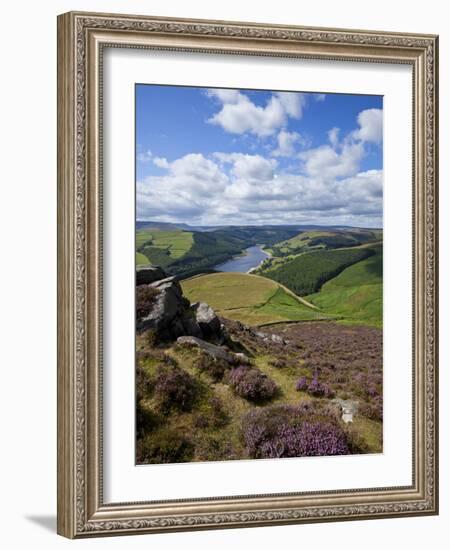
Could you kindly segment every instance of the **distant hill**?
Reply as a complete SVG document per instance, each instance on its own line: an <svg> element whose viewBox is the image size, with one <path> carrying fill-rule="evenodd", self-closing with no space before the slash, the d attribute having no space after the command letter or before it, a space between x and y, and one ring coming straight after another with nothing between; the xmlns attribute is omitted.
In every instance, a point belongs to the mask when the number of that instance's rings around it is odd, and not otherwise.
<svg viewBox="0 0 450 550"><path fill-rule="evenodd" d="M325 249L329 250L332 249L352 247L361 245L367 243L376 242L382 240L382 230L376 229L352 228L341 228L337 229L330 227L303 231L293 237L284 241L276 243L270 251L273 256L280 257L302 253L314 250Z"/></svg>
<svg viewBox="0 0 450 550"><path fill-rule="evenodd" d="M187 224L181 223L160 222L150 221L136 221L136 230L138 231L146 229L165 230L175 230L179 229L186 230L192 229Z"/></svg>
<svg viewBox="0 0 450 550"><path fill-rule="evenodd" d="M199 231L178 227L174 224L160 224L156 222L138 222L136 234L136 260L139 265L149 263L163 267L171 275L176 275L182 278L209 271L218 265L241 253L247 248L256 244L270 246L280 241L288 239L298 233L297 229L274 226L255 227L243 226L224 227L208 231Z"/></svg>
<svg viewBox="0 0 450 550"><path fill-rule="evenodd" d="M257 245L262 246L274 257L267 261L271 268L280 267L277 262L283 262L301 253L323 249L328 250L358 246L381 240L383 231L377 229L351 228L346 229L341 226L337 229L330 226L326 228L313 225L250 225L211 227L205 226L191 227L184 223L175 223L151 221L136 221L136 263L141 266L148 263L162 266L169 274L184 278L198 274L210 272L216 266L242 253L245 249Z"/></svg>
<svg viewBox="0 0 450 550"><path fill-rule="evenodd" d="M163 222L148 220L136 220L136 230L151 228L157 229L159 228L167 230L172 229L181 229L191 231L200 231L207 232L219 230L249 230L253 229L256 230L260 229L285 230L307 231L314 230L364 230L373 231L382 230L379 228L361 228L352 226L338 225L295 224L289 224L239 225L217 225L213 226L191 225L181 222Z"/></svg>

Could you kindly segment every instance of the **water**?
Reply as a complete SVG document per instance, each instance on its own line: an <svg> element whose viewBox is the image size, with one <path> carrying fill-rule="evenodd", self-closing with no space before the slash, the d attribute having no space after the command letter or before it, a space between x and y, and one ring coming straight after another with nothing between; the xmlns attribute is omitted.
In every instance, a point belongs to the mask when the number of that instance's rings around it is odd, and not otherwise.
<svg viewBox="0 0 450 550"><path fill-rule="evenodd" d="M245 273L252 269L257 267L261 264L263 260L270 256L258 246L253 246L248 248L244 251L245 255L235 257L221 264L214 266L215 270L223 272L241 272Z"/></svg>

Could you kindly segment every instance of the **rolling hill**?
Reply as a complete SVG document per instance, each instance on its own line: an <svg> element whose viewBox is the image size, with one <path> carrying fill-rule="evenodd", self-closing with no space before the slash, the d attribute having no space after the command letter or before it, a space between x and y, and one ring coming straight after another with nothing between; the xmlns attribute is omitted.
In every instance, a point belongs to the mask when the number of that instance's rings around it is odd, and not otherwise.
<svg viewBox="0 0 450 550"><path fill-rule="evenodd" d="M169 224L163 224L159 226L154 222L150 228L145 228L145 223L149 224L153 222L139 222L138 229L136 233L136 251L138 264L149 263L163 267L170 274L183 278L210 271L214 266L224 262L237 255L250 246L257 244L270 245L290 237L297 233L297 229L272 226L255 227L243 226L233 226L205 231L186 230L177 228L173 223L171 228L166 228Z"/></svg>
<svg viewBox="0 0 450 550"><path fill-rule="evenodd" d="M295 295L278 283L257 275L240 273L215 273L198 276L182 281L183 292L191 302L202 301L207 303L221 316L253 326L257 326L286 321L298 321L330 319L334 317L326 315Z"/></svg>
<svg viewBox="0 0 450 550"><path fill-rule="evenodd" d="M374 253L370 248L344 248L333 250L318 250L298 255L281 263L277 263L272 267L269 260L264 263L263 267L258 270L258 273L282 284L298 295L303 296L316 292L321 288L322 284L336 276L347 267L368 257Z"/></svg>
<svg viewBox="0 0 450 550"><path fill-rule="evenodd" d="M375 230L361 228L339 229L323 228L325 229L317 230L304 231L287 240L278 243L270 249L271 254L276 257L284 257L314 250L327 249L333 249L357 246L366 243L379 241L382 237L382 230L373 229Z"/></svg>
<svg viewBox="0 0 450 550"><path fill-rule="evenodd" d="M383 291L382 285L383 263L382 246L373 247L375 253L370 257L346 268L340 274L323 285L320 292L307 296L307 299L327 313L344 317L342 322L350 324L360 324L382 327L383 303L382 305Z"/></svg>
<svg viewBox="0 0 450 550"><path fill-rule="evenodd" d="M347 442L346 454L383 452L383 301L382 231L353 228L313 228L300 234L297 228L275 227L232 227L203 229L156 226L139 228L136 235L136 263L162 265L164 270L148 268L142 271L159 272L157 280L139 287L136 314L141 315L143 306L163 320L151 327L138 333L136 339L136 463L143 464L265 458L252 450L253 430L249 431L249 419L257 418L257 433L268 433L281 411L290 420L300 409L320 423L331 423ZM255 245L280 249L281 253L264 261L259 270L251 272L210 272L220 263ZM338 400L358 404L350 425L344 422ZM207 320L196 316L205 309L217 328L209 332L200 324ZM237 257L231 267L244 269ZM277 445L268 447L284 450L275 433ZM207 303L212 309L198 307L198 301Z"/></svg>
<svg viewBox="0 0 450 550"><path fill-rule="evenodd" d="M236 226L195 229L185 225L153 222L137 222L136 243L136 265L144 265L148 263L163 267L167 273L185 281L186 291L192 301L207 301L223 316L252 325L260 325L284 320L291 321L330 318L339 319L343 322L382 326L382 230L344 227L303 228L300 233L297 226ZM251 276L243 273L214 273L214 267L239 255L247 248L255 245L264 246L265 250L273 254ZM302 303L298 296L305 296L310 303Z"/></svg>

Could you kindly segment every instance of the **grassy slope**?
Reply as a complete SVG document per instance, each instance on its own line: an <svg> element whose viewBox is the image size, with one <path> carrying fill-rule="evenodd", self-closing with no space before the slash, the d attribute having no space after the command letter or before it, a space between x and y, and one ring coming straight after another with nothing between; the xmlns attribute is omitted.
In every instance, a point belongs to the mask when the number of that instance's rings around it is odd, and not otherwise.
<svg viewBox="0 0 450 550"><path fill-rule="evenodd" d="M266 262L257 272L264 276L284 285L297 294L303 296L316 292L326 281L335 277L348 266L362 260L372 254L372 250L357 248L343 248L332 250L318 250L298 255L298 256L274 267L268 267Z"/></svg>
<svg viewBox="0 0 450 550"><path fill-rule="evenodd" d="M175 260L181 257L189 251L193 244L193 236L192 232L177 230L171 231L149 230L143 230L136 233L136 248L138 249L147 242L151 240L151 246L159 249L166 250L171 258L171 259Z"/></svg>
<svg viewBox="0 0 450 550"><path fill-rule="evenodd" d="M248 241L235 236L230 232L223 231L207 232L176 230L167 230L148 229L136 231L136 251L147 257L150 263L158 265L167 270L168 274L184 278L200 273L207 272L216 265L240 253L249 245Z"/></svg>
<svg viewBox="0 0 450 550"><path fill-rule="evenodd" d="M334 234L329 231L319 231L316 230L312 231L307 231L299 234L281 243L277 243L276 247L280 252L284 254L288 254L294 250L297 252L301 251L303 249L308 249L308 246L312 239L317 237L324 236L331 236ZM323 245L319 245L318 248L323 248Z"/></svg>
<svg viewBox="0 0 450 550"><path fill-rule="evenodd" d="M286 320L295 321L342 317L346 323L382 326L382 281L381 270L382 260L381 253L375 257L366 259L344 270L341 274L324 284L321 291L306 298L321 311L315 311L306 304L299 303L296 297L276 282L253 275L236 273L204 275L200 285L186 281L188 296L192 301L201 300L210 303L223 316L252 325L259 325ZM154 262L165 267L189 254L195 244L193 232L178 230L148 230L139 230L136 235L136 245L137 249L150 240L157 256ZM307 237L303 242L308 243L311 239L331 233L327 231L310 231L289 239L295 247L302 237ZM144 265L152 261L143 252L136 252L136 265ZM370 243L356 248L373 247ZM284 258L279 261L284 264L289 258Z"/></svg>
<svg viewBox="0 0 450 550"><path fill-rule="evenodd" d="M285 241L277 243L270 251L275 255L280 255L298 254L298 253L327 248L337 248L357 245L365 242L379 240L381 232L378 230L352 229L353 230L313 230L303 232Z"/></svg>
<svg viewBox="0 0 450 550"><path fill-rule="evenodd" d="M148 258L143 254L139 252L136 252L136 265L146 265L150 263Z"/></svg>
<svg viewBox="0 0 450 550"><path fill-rule="evenodd" d="M377 246L375 255L347 268L339 275L323 285L320 292L310 295L307 299L326 312L345 317L342 322L354 324L361 324L382 327L382 248Z"/></svg>
<svg viewBox="0 0 450 550"><path fill-rule="evenodd" d="M275 282L265 278L250 274L238 273L216 273L195 277L182 281L183 292L191 302L200 301L205 301L217 311L219 315L254 326L285 321L317 320L329 317L308 306Z"/></svg>

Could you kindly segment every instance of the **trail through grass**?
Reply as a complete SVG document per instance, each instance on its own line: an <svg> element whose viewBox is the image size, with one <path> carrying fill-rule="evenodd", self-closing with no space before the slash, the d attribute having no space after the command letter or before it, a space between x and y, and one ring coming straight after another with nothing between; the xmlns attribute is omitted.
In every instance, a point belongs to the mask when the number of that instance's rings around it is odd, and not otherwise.
<svg viewBox="0 0 450 550"><path fill-rule="evenodd" d="M183 292L191 302L200 301L206 302L222 316L231 319L253 326L288 321L318 320L331 317L325 315L274 281L253 274L235 273L216 273L195 277L182 281Z"/></svg>

